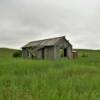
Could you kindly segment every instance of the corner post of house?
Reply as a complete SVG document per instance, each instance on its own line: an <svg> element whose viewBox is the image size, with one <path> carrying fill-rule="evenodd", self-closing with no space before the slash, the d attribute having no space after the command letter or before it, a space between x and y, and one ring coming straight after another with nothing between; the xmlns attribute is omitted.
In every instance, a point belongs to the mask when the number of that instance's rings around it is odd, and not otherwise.
<svg viewBox="0 0 100 100"><path fill-rule="evenodd" d="M73 58L72 53L72 46L68 46L67 52L69 60L70 59L72 59Z"/></svg>

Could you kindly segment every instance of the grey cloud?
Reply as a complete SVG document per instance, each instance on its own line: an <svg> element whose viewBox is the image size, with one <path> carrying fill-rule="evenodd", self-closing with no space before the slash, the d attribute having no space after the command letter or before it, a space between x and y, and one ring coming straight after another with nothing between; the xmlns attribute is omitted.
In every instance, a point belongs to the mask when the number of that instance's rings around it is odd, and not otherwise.
<svg viewBox="0 0 100 100"><path fill-rule="evenodd" d="M100 49L100 39L99 41L100 35L100 30L99 25L100 27L100 21L99 17L100 13L100 1L98 0L74 0L76 1L70 0L9 0L9 2L6 1L8 0L3 0L5 1L0 1L0 27L0 40L2 44L2 45L0 43L0 46L5 45L7 46L7 45L11 44L12 47L19 47L32 40L41 39L49 37L57 36L66 35L67 39L71 41L71 42L75 48L85 48Z"/></svg>

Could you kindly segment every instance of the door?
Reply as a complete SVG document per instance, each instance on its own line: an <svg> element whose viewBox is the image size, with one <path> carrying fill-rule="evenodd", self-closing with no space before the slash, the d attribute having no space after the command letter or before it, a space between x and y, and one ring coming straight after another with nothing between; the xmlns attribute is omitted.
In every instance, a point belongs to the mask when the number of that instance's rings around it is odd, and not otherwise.
<svg viewBox="0 0 100 100"><path fill-rule="evenodd" d="M42 59L44 59L45 58L44 53L44 48L42 48Z"/></svg>
<svg viewBox="0 0 100 100"><path fill-rule="evenodd" d="M64 57L67 57L67 50L68 49L64 48Z"/></svg>

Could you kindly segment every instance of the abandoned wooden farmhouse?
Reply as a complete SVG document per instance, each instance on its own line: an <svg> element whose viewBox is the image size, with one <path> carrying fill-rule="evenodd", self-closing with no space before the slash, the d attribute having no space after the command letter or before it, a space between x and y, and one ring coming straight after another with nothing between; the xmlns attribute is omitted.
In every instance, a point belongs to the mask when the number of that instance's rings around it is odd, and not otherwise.
<svg viewBox="0 0 100 100"><path fill-rule="evenodd" d="M68 42L70 41L66 40L65 36L63 36L61 37L52 38L48 39L42 40L30 42L24 46L22 48L22 55L24 58L39 59L52 59L50 60L57 59L66 58L71 59L72 57L72 45Z"/></svg>

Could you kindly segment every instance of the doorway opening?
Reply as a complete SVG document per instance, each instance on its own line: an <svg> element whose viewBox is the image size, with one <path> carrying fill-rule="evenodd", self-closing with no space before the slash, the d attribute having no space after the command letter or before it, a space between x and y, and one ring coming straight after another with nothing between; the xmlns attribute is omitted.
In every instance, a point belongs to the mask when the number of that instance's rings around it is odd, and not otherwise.
<svg viewBox="0 0 100 100"><path fill-rule="evenodd" d="M44 53L44 48L42 48L42 59L44 59L45 58Z"/></svg>
<svg viewBox="0 0 100 100"><path fill-rule="evenodd" d="M67 56L67 48L61 48L60 51L60 57L62 58L66 58Z"/></svg>
<svg viewBox="0 0 100 100"><path fill-rule="evenodd" d="M67 57L67 50L68 49L64 48L64 57Z"/></svg>

